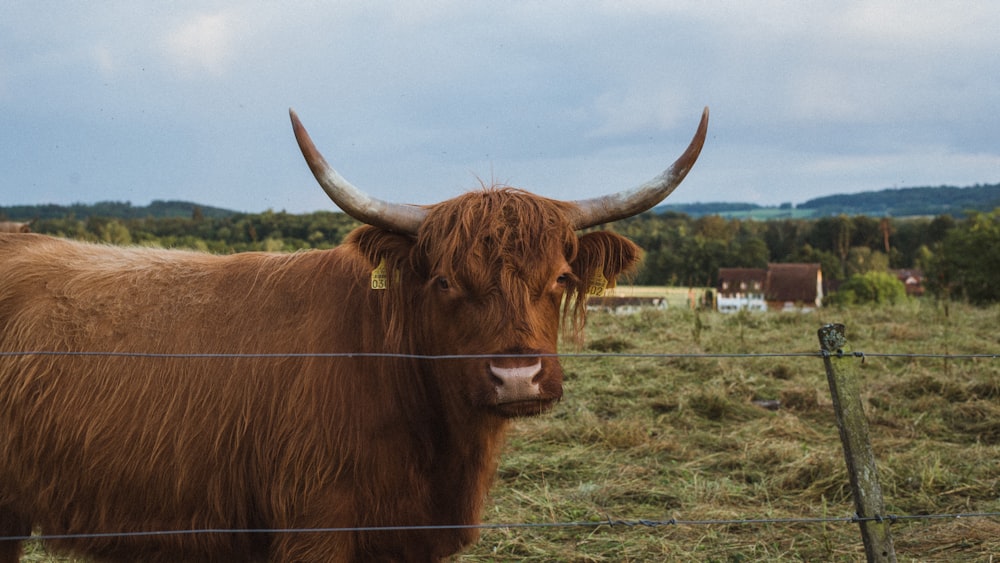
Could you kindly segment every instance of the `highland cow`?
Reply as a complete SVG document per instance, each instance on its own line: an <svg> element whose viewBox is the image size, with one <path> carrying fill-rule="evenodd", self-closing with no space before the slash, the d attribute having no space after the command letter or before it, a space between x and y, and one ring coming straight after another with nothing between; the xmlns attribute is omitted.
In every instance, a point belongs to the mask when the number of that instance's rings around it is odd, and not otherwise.
<svg viewBox="0 0 1000 563"><path fill-rule="evenodd" d="M660 202L680 183L700 153L707 126L707 109L694 141L664 174L635 189L589 200L561 202L507 187L491 187L423 208L389 203L367 196L326 165L293 112L292 119L298 143L317 180L338 206L364 223L337 248L288 254L250 253L222 256L195 252L93 245L37 235L0 235L0 536L19 537L40 529L51 548L108 561L436 561L475 541L481 511L511 419L547 412L562 396L562 371L556 354L559 331L580 331L588 291L635 267L641 251L630 241L612 232L576 232L638 213ZM21 541L0 541L0 563L18 561Z"/></svg>

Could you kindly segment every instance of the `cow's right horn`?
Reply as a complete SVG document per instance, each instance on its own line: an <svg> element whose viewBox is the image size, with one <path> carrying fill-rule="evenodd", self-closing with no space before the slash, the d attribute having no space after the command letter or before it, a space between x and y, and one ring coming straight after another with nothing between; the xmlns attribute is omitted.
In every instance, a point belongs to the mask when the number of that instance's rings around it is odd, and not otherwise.
<svg viewBox="0 0 1000 563"><path fill-rule="evenodd" d="M290 115L296 140L303 155L310 169L322 188L335 204L350 216L366 224L405 234L416 234L427 214L427 209L418 206L395 204L371 197L349 182L330 166L315 146L294 110L290 109Z"/></svg>
<svg viewBox="0 0 1000 563"><path fill-rule="evenodd" d="M698 158L706 137L709 113L708 106L703 112L699 126L694 137L685 151L667 170L651 180L633 189L585 200L574 201L578 211L570 217L575 229L582 229L604 223L608 223L636 215L653 207L662 201L679 185Z"/></svg>

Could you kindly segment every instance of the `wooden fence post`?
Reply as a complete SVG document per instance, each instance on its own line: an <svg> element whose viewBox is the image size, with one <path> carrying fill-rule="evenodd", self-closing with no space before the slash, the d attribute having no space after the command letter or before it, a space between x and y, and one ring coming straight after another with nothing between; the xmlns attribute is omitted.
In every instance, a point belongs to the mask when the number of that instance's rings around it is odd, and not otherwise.
<svg viewBox="0 0 1000 563"><path fill-rule="evenodd" d="M851 484L852 492L861 530L866 556L869 562L895 562L896 558L888 520L881 519L884 515L884 504L860 393L858 380L854 371L851 358L843 359L846 342L845 326L841 324L829 324L819 328L818 335Z"/></svg>

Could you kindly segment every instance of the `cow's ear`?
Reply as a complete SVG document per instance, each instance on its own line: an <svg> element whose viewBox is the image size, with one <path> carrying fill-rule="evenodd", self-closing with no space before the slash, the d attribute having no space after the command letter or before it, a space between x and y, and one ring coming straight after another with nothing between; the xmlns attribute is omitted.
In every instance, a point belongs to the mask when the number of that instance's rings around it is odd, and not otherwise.
<svg viewBox="0 0 1000 563"><path fill-rule="evenodd" d="M641 259L642 251L638 246L629 240L613 232L599 231L585 234L579 237L579 246L577 255L572 265L575 275L584 284L604 283L609 287L614 287L618 276L623 274L627 275L634 271Z"/></svg>
<svg viewBox="0 0 1000 563"><path fill-rule="evenodd" d="M379 228L368 226L363 226L350 233L344 243L357 245L362 254L375 266L384 260L391 266L397 266L408 260L415 241L411 236L394 233Z"/></svg>

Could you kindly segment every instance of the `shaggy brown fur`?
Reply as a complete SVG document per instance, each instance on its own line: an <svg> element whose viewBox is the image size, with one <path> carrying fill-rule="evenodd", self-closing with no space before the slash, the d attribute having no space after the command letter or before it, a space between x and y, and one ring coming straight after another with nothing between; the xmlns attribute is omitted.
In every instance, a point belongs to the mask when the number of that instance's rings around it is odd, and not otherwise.
<svg viewBox="0 0 1000 563"><path fill-rule="evenodd" d="M294 353L524 354L530 359L493 358L493 364L516 366L541 359L538 403L500 405L486 359L423 360L373 357L175 357L16 354L0 356L0 535L101 533L205 529L260 529L477 524L510 418L542 412L561 397L562 372L557 359L541 355L555 352L563 305L580 326L584 307L573 306L598 268L610 280L637 262L638 248L612 232L575 236L565 218L566 205L512 189L487 189L436 205L416 238L362 226L337 249L286 254L249 253L232 256L90 245L35 235L0 235L0 352L122 352L172 354ZM474 530L169 535L53 540L49 546L109 561L434 561L454 553L478 537ZM391 274L387 290L370 290L371 270L384 259ZM21 551L18 542L0 542L0 563L16 562Z"/></svg>

